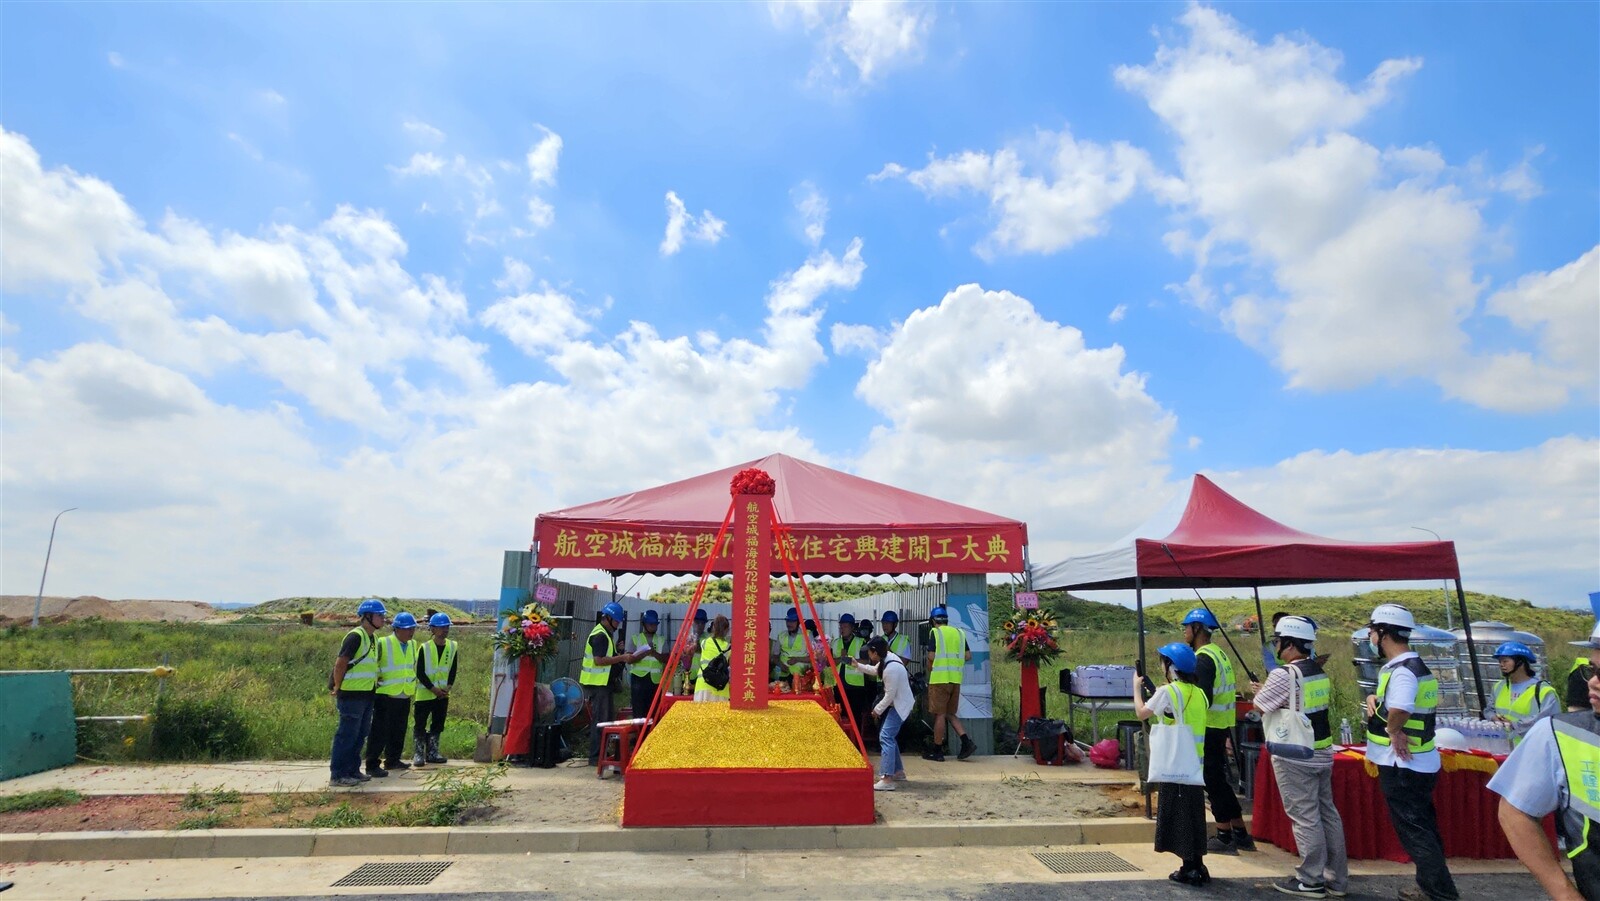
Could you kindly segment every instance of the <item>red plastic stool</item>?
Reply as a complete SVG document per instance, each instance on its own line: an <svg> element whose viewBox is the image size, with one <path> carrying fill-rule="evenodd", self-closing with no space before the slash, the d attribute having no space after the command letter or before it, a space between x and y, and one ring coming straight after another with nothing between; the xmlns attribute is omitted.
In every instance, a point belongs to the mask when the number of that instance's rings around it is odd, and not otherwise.
<svg viewBox="0 0 1600 901"><path fill-rule="evenodd" d="M638 738L640 724L635 722L615 722L601 724L600 742L602 747L597 766L597 778L604 778L606 766L614 766L620 771L625 770L627 762L631 756L634 745Z"/></svg>

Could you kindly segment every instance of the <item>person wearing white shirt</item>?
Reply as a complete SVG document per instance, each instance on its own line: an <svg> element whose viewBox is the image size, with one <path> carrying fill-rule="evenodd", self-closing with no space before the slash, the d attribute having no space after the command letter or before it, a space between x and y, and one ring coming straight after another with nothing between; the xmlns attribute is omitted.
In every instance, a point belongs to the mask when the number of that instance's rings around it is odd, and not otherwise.
<svg viewBox="0 0 1600 901"><path fill-rule="evenodd" d="M1384 657L1387 661L1380 671L1376 694L1367 696L1367 759L1378 768L1379 781L1398 839L1416 865L1416 885L1400 891L1401 901L1454 901L1460 897L1448 868L1437 823L1433 794L1441 764L1434 740L1439 683L1408 643L1416 624L1412 613L1401 605L1385 604L1376 607L1368 624L1371 655Z"/></svg>
<svg viewBox="0 0 1600 901"><path fill-rule="evenodd" d="M865 645L871 663L850 659L849 664L864 673L882 681L884 688L883 696L872 709L872 717L879 722L880 764L880 778L873 786L875 791L894 791L897 781L904 781L906 777L897 740L899 731L912 712L914 700L904 659L888 650L888 642L879 635Z"/></svg>

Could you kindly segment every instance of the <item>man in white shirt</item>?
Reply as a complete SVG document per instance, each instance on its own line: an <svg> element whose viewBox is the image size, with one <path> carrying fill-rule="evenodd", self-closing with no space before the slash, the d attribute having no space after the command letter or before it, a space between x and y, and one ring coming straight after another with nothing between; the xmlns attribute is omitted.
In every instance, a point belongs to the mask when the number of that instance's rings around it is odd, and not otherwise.
<svg viewBox="0 0 1600 901"><path fill-rule="evenodd" d="M1380 672L1376 694L1367 696L1367 759L1378 767L1380 784L1398 839L1416 866L1416 886L1401 890L1401 901L1455 901L1460 897L1446 863L1432 794L1442 765L1434 741L1438 689L1437 680L1408 644L1416 624L1412 613L1401 605L1385 604L1377 606L1368 625L1370 652L1387 660Z"/></svg>

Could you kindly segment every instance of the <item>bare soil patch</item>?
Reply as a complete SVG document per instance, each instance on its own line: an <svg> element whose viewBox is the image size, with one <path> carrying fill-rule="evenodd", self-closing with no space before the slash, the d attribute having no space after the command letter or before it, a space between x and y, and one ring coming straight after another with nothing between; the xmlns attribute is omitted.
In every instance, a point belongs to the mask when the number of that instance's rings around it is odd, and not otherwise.
<svg viewBox="0 0 1600 901"><path fill-rule="evenodd" d="M264 828L309 826L312 818L345 803L371 817L411 795L395 793L326 792L273 795L243 795L237 803L220 803L212 810L183 808L183 795L133 795L89 797L74 805L9 814L0 820L0 833L66 832L124 830L168 830L215 813L217 821L209 828Z"/></svg>
<svg viewBox="0 0 1600 901"><path fill-rule="evenodd" d="M76 598L48 597L42 599L40 614L42 621L57 622L94 618L116 621L147 621L192 622L214 617L218 612L210 605L199 601L130 599L113 601L95 596L81 596ZM0 627L15 622L31 622L36 598L32 596L4 595L0 597Z"/></svg>

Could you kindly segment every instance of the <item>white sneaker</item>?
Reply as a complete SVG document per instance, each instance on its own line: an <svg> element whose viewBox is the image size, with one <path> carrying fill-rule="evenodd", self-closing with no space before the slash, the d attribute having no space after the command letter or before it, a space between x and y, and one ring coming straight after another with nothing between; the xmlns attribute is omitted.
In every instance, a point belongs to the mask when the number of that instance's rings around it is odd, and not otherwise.
<svg viewBox="0 0 1600 901"><path fill-rule="evenodd" d="M881 778L873 784L874 791L895 791L897 787L891 779L887 778Z"/></svg>

